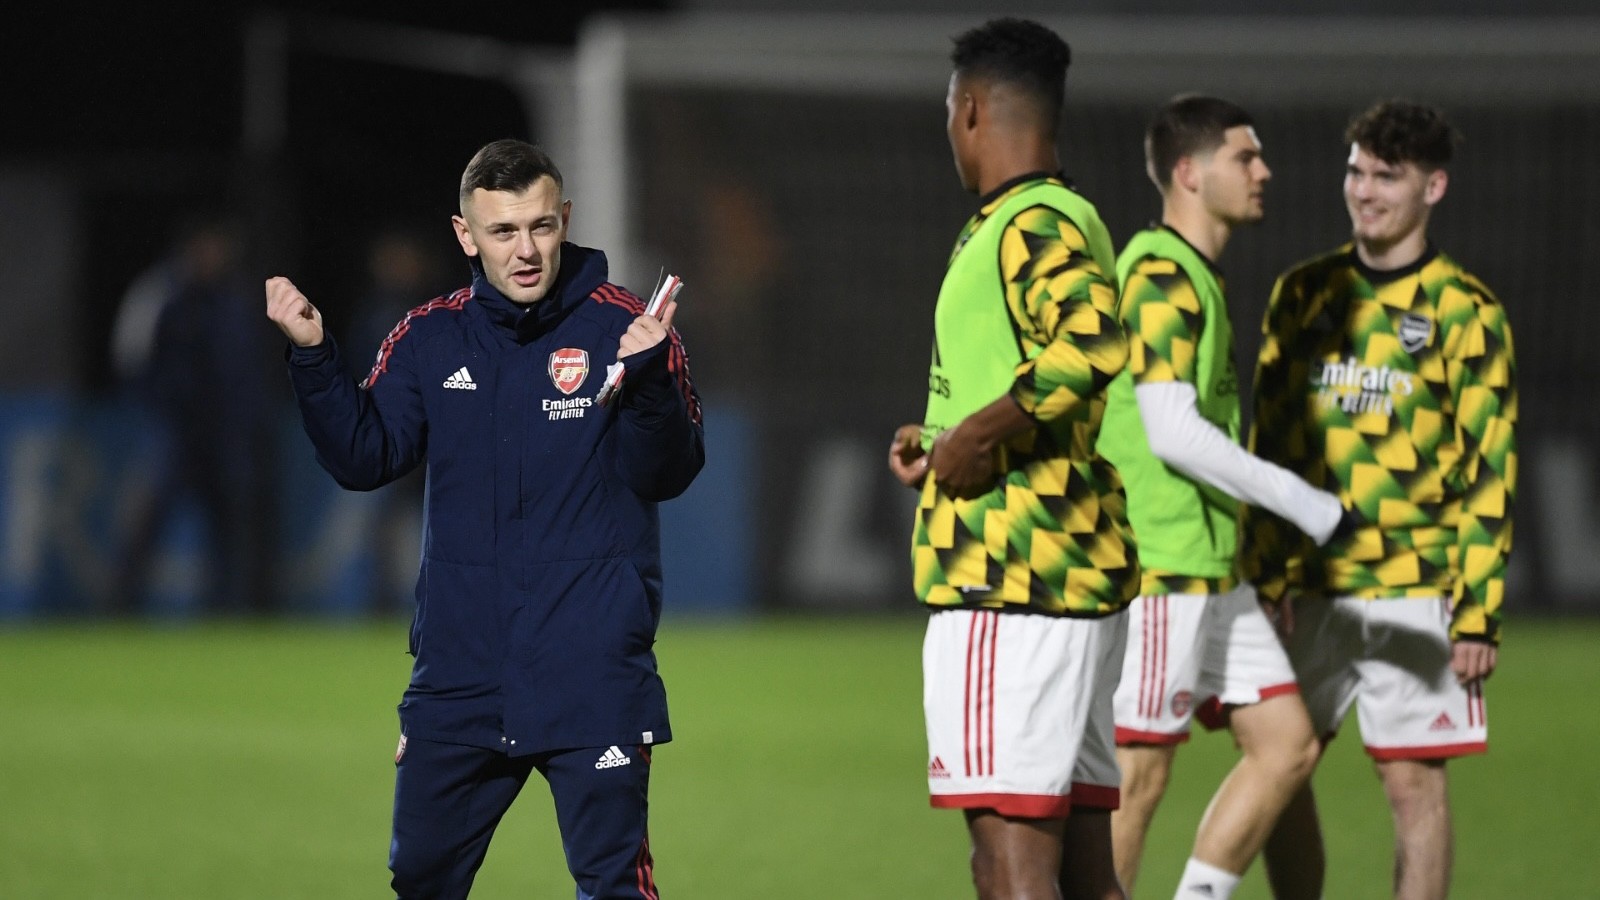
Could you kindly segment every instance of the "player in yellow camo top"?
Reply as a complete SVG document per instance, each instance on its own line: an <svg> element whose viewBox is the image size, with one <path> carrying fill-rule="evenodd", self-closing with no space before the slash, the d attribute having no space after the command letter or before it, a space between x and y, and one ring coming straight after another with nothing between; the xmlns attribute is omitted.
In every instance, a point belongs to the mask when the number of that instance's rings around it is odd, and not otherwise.
<svg viewBox="0 0 1600 900"><path fill-rule="evenodd" d="M1284 273L1269 302L1255 384L1252 450L1341 495L1367 524L1319 549L1270 513L1245 512L1241 566L1267 598L1281 600L1280 622L1313 724L1327 740L1353 703L1393 813L1396 833L1395 895L1404 898L1443 898L1448 890L1452 842L1445 760L1486 749L1487 729L1481 684L1495 669L1517 464L1514 430L1517 414L1511 333L1503 308L1487 288L1426 238L1430 214L1445 195L1456 132L1434 108L1386 100L1351 122L1344 192L1354 242ZM1319 897L1325 861L1310 786L1290 802L1265 850L1269 876L1279 897Z"/></svg>
<svg viewBox="0 0 1600 900"><path fill-rule="evenodd" d="M1239 446L1240 410L1231 321L1217 262L1237 228L1263 220L1265 188L1271 176L1249 112L1222 98L1187 93L1160 106L1145 133L1146 168L1162 199L1160 224L1134 234L1118 258L1119 312L1130 340L1130 365L1112 383L1098 447L1122 477L1139 549L1142 590L1129 609L1129 635L1114 706L1123 802L1112 818L1115 863L1124 886L1133 890L1149 826L1167 787L1178 746L1188 739L1193 719L1232 731L1241 756L1219 786L1200 823L1176 895L1230 898L1279 815L1313 768L1319 748L1287 655L1252 588L1234 579L1237 508L1245 502L1276 511L1321 543L1357 524L1334 495L1314 488L1291 472L1250 455Z"/></svg>
<svg viewBox="0 0 1600 900"><path fill-rule="evenodd" d="M1119 797L1110 702L1126 637L1124 609L1137 589L1138 572L1117 475L1094 451L1108 384L1126 362L1128 344L1115 315L1112 243L1094 208L1060 177L1056 138L1069 51L1058 36L1034 22L999 18L956 38L947 104L947 131L961 185L981 197L979 211L959 234L935 308L935 340L924 423L900 427L890 447L889 467L902 482L921 491L913 542L916 592L931 611L923 655L931 805L964 810L972 842L972 875L980 897L1123 897L1111 860L1109 813Z"/></svg>

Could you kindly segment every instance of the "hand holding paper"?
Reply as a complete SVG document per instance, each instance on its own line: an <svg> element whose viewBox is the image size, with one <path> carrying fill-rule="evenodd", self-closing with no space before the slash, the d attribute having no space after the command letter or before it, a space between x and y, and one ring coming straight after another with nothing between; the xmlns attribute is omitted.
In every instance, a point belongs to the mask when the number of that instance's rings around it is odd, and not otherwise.
<svg viewBox="0 0 1600 900"><path fill-rule="evenodd" d="M674 275L667 275L657 288L641 315L624 334L619 345L618 360L607 367L605 382L595 399L599 406L606 406L620 387L625 375L625 356L650 348L669 337L672 318L676 309L675 297L682 288L682 281Z"/></svg>

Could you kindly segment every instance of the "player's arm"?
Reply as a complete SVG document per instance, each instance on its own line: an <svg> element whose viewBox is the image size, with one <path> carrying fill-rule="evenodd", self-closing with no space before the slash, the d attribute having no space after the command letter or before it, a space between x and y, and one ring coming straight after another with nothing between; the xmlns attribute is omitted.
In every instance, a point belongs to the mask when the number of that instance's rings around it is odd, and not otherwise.
<svg viewBox="0 0 1600 900"><path fill-rule="evenodd" d="M1033 429L1034 423L1011 396L1001 396L937 436L927 456L927 467L932 469L938 486L954 496L968 498L983 494L994 487L996 473L994 451L1007 440Z"/></svg>
<svg viewBox="0 0 1600 900"><path fill-rule="evenodd" d="M1294 471L1307 471L1303 399L1296 396L1305 386L1295 383L1293 346L1299 332L1300 290L1286 278L1280 278L1273 290L1263 321L1261 342L1253 382L1253 412L1247 448L1255 456ZM1244 577L1254 583L1261 598L1270 602L1279 602L1301 580L1301 562L1308 548L1306 537L1277 514L1259 506L1241 506L1239 566Z"/></svg>
<svg viewBox="0 0 1600 900"><path fill-rule="evenodd" d="M406 474L422 459L426 442L426 423L414 369L409 363L410 344L394 333L385 342L386 353L362 387L345 371L336 342L324 329L320 312L287 278L275 277L266 281L267 313L291 342L287 354L289 372L306 431L322 465L342 487L355 490L372 490Z"/></svg>
<svg viewBox="0 0 1600 900"><path fill-rule="evenodd" d="M1484 648L1458 648L1456 673L1465 680L1489 674L1495 661L1487 651L1499 642L1505 570L1512 539L1512 507L1516 489L1517 455L1515 432L1517 405L1512 336L1503 308L1491 298L1483 301L1458 293L1442 302L1439 311L1447 380L1453 397L1455 442L1463 451L1454 478L1459 494L1457 578L1454 589L1451 637L1458 642L1476 642Z"/></svg>
<svg viewBox="0 0 1600 900"><path fill-rule="evenodd" d="M1330 539L1345 512L1336 496L1312 487L1293 473L1244 451L1228 434L1201 415L1198 406L1197 348L1207 325L1195 288L1183 269L1166 259L1150 257L1133 266L1122 289L1119 312L1129 339L1129 368L1135 384L1135 396L1152 455L1188 477L1216 488L1241 501L1263 507L1290 521L1320 544Z"/></svg>
<svg viewBox="0 0 1600 900"><path fill-rule="evenodd" d="M671 326L678 304L669 301L659 321L650 315L638 316L619 340L619 360L626 359L628 368L618 423L619 476L638 496L654 502L666 501L682 494L704 466L704 438L699 397L688 371L687 355L678 332Z"/></svg>
<svg viewBox="0 0 1600 900"><path fill-rule="evenodd" d="M1012 387L1006 394L943 433L933 443L929 464L940 487L964 497L994 486L993 450L1001 444L1044 423L1087 414L1091 403L1102 402L1105 388L1127 361L1127 342L1120 324L1114 317L1115 299L1111 278L1093 259L1081 230L1054 208L1041 206L1022 211L1005 227L1001 239L1001 269L1006 302L1019 336L1042 349L1030 357L1020 350Z"/></svg>
<svg viewBox="0 0 1600 900"><path fill-rule="evenodd" d="M1137 386L1134 393L1153 454L1168 465L1194 480L1213 486L1237 500L1271 511L1294 525L1320 545L1327 543L1347 514L1339 499L1331 493L1314 488L1290 471L1252 455L1198 412L1196 387L1181 381Z"/></svg>

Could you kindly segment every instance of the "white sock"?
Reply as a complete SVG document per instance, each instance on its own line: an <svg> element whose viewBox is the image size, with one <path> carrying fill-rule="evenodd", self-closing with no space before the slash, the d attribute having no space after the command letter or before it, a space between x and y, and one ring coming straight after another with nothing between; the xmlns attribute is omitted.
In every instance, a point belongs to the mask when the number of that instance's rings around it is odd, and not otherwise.
<svg viewBox="0 0 1600 900"><path fill-rule="evenodd" d="M1231 873L1191 857L1187 863L1175 895L1175 900L1200 900L1200 898L1213 898L1213 900L1228 900L1237 888L1242 876Z"/></svg>

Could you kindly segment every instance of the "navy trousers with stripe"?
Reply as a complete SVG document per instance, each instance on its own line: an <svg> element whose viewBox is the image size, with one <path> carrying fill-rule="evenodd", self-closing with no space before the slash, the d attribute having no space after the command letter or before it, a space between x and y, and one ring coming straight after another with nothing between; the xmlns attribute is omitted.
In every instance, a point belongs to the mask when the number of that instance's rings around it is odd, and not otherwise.
<svg viewBox="0 0 1600 900"><path fill-rule="evenodd" d="M497 825L533 771L538 770L550 785L568 867L576 883L578 900L658 900L647 832L649 747L591 748L517 758L483 748L409 739L397 763L393 829L389 866L394 875L391 884L401 900L456 900L467 897Z"/></svg>

